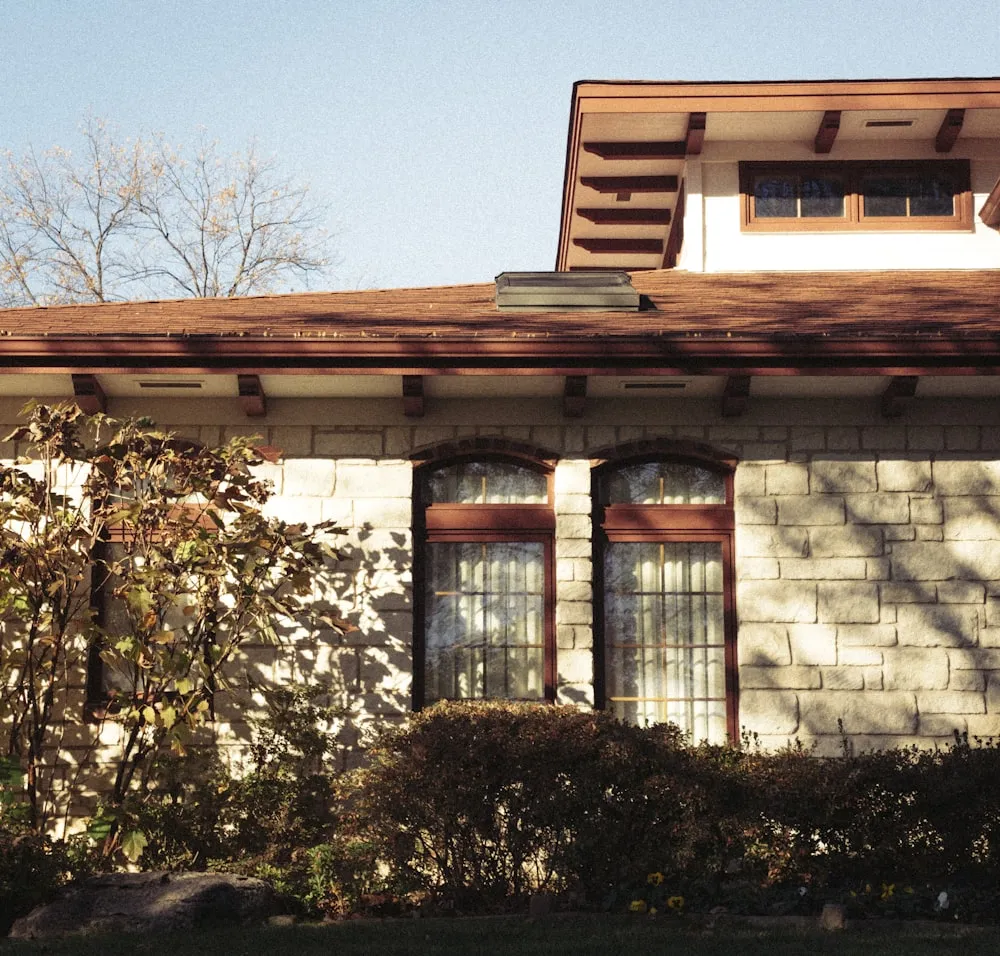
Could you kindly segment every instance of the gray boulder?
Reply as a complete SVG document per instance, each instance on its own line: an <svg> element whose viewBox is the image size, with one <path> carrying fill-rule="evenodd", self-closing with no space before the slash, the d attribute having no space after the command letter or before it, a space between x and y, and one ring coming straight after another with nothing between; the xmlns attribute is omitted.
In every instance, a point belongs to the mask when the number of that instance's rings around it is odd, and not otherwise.
<svg viewBox="0 0 1000 956"><path fill-rule="evenodd" d="M109 874L65 886L54 901L35 908L31 913L15 922L9 937L27 939L58 936L74 933L121 932L157 932L188 929L200 924L219 922L251 922L266 919L278 910L276 898L271 886L260 879L225 873L183 873L151 872Z"/></svg>

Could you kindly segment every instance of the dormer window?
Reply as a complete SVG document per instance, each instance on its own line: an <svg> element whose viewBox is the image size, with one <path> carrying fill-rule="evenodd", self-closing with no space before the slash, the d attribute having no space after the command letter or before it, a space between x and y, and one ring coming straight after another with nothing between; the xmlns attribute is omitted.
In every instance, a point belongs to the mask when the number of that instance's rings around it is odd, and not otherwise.
<svg viewBox="0 0 1000 956"><path fill-rule="evenodd" d="M830 162L786 162L768 163L746 162L740 164L742 227L745 231L779 232L853 230L858 231L971 230L973 218L968 160L934 160L930 161Z"/></svg>

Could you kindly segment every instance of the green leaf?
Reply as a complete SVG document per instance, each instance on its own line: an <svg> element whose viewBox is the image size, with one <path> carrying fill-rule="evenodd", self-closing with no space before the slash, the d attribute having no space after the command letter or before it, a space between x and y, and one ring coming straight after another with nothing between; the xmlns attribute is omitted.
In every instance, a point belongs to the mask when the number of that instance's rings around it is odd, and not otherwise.
<svg viewBox="0 0 1000 956"><path fill-rule="evenodd" d="M151 706L147 706L142 709L142 715L145 722L150 725L155 725L156 721L156 710Z"/></svg>
<svg viewBox="0 0 1000 956"><path fill-rule="evenodd" d="M168 730L173 727L176 722L177 717L176 710L173 706L168 705L163 707L160 716L162 722L166 730Z"/></svg>
<svg viewBox="0 0 1000 956"><path fill-rule="evenodd" d="M141 831L137 830L132 830L125 833L122 838L121 846L123 854L129 862L134 863L138 861L142 855L144 850L148 844L147 836Z"/></svg>
<svg viewBox="0 0 1000 956"><path fill-rule="evenodd" d="M116 815L106 808L101 808L96 815L89 820L87 824L86 831L87 837L96 842L102 842L107 839L116 820Z"/></svg>

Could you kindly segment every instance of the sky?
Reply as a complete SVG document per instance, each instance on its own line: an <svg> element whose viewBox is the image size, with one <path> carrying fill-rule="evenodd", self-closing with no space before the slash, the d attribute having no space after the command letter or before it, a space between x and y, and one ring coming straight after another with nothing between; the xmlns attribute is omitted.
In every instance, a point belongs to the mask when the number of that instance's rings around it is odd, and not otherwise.
<svg viewBox="0 0 1000 956"><path fill-rule="evenodd" d="M0 0L0 149L79 148L78 129L88 114L109 121L126 137L161 133L172 143L192 143L202 131L233 153L253 141L323 202L339 263L319 286L332 289L385 288L491 281L499 271L553 269L572 85L580 79L733 80L1000 76L1000 2L996 0L570 0L372 0Z"/></svg>

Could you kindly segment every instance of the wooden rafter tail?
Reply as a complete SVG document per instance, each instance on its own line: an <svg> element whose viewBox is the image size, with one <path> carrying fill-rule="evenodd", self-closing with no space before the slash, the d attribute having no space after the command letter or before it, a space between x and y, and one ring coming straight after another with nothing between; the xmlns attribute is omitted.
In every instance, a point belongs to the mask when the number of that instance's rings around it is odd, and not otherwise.
<svg viewBox="0 0 1000 956"><path fill-rule="evenodd" d="M402 375L402 384L403 411L406 417L422 417L425 411L424 380L423 375Z"/></svg>
<svg viewBox="0 0 1000 956"><path fill-rule="evenodd" d="M881 411L883 416L892 418L901 416L909 400L915 397L918 381L918 376L909 375L892 377L881 397Z"/></svg>
<svg viewBox="0 0 1000 956"><path fill-rule="evenodd" d="M267 413L267 401L259 375L240 374L238 378L238 387L239 397L244 413L248 417L264 417Z"/></svg>
<svg viewBox="0 0 1000 956"><path fill-rule="evenodd" d="M748 410L751 385L751 375L732 375L727 378L722 398L721 413L723 417L740 417Z"/></svg>
<svg viewBox="0 0 1000 956"><path fill-rule="evenodd" d="M87 414L94 414L107 411L107 398L96 376L92 374L72 374L72 380L75 402L82 411Z"/></svg>
<svg viewBox="0 0 1000 956"><path fill-rule="evenodd" d="M661 254L663 250L663 242L659 239L629 238L614 238L578 237L573 240L574 244L592 253L601 254L633 253L638 254Z"/></svg>
<svg viewBox="0 0 1000 956"><path fill-rule="evenodd" d="M584 142L582 147L585 151L598 156L603 159L616 160L651 160L681 158L685 155L686 143L681 141L654 141L650 142L630 141L620 142Z"/></svg>
<svg viewBox="0 0 1000 956"><path fill-rule="evenodd" d="M638 192L647 193L669 193L676 192L678 188L678 176L583 176L580 181L582 185L602 193L613 193L617 194Z"/></svg>
<svg viewBox="0 0 1000 956"><path fill-rule="evenodd" d="M948 109L935 138L935 150L939 153L949 153L960 135L965 117L965 109L959 108Z"/></svg>
<svg viewBox="0 0 1000 956"><path fill-rule="evenodd" d="M576 212L578 216L600 225L668 225L671 221L671 210L667 208L577 208Z"/></svg>
<svg viewBox="0 0 1000 956"><path fill-rule="evenodd" d="M685 142L685 155L699 155L702 151L706 129L707 117L706 112L693 112L689 114Z"/></svg>
<svg viewBox="0 0 1000 956"><path fill-rule="evenodd" d="M818 154L829 154L832 149L840 128L841 116L841 110L829 110L824 113L814 140L814 152Z"/></svg>
<svg viewBox="0 0 1000 956"><path fill-rule="evenodd" d="M564 393L564 416L574 418L579 418L583 416L585 411L587 390L587 377L583 375L570 375L565 378Z"/></svg>

